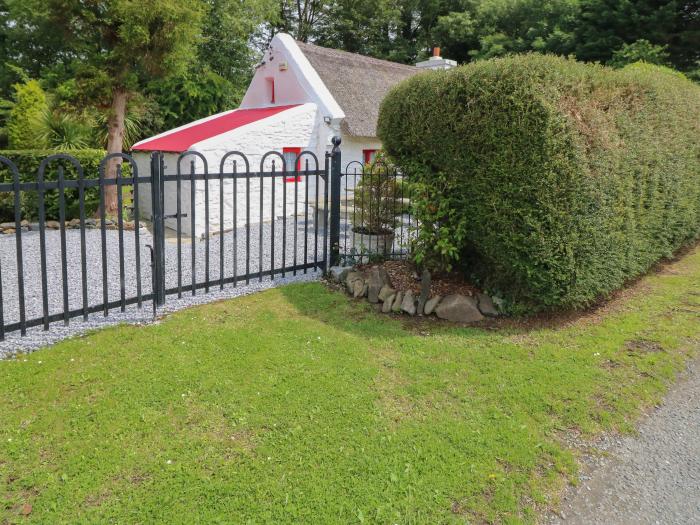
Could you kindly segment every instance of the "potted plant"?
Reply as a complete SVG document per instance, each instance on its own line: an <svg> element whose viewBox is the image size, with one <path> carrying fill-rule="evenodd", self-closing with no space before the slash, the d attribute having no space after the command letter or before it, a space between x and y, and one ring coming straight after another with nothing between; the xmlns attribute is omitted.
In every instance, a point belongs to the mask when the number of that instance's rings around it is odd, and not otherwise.
<svg viewBox="0 0 700 525"><path fill-rule="evenodd" d="M393 170L387 167L380 159L365 166L364 173L354 192L354 204L352 216L354 246L356 251L361 254L376 254L387 255L393 252L394 231L398 223L396 216L401 213L401 205L396 175Z"/></svg>

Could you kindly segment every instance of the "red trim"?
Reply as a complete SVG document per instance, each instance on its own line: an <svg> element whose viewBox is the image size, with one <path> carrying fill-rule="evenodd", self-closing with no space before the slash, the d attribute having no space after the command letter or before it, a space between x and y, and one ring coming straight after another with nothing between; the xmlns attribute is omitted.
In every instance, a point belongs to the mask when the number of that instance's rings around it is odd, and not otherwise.
<svg viewBox="0 0 700 525"><path fill-rule="evenodd" d="M302 147L283 147L283 153L294 153L297 157L296 168L297 172L301 170L301 160L299 157L302 151ZM285 177L285 182L290 182L301 181L301 176L294 177ZM291 170L291 166L287 166L287 170Z"/></svg>
<svg viewBox="0 0 700 525"><path fill-rule="evenodd" d="M363 155L364 163L367 164L372 162L372 154L376 154L377 150L375 149L363 149Z"/></svg>
<svg viewBox="0 0 700 525"><path fill-rule="evenodd" d="M275 102L275 82L274 78L270 77L271 78L266 78L267 81L269 86L270 92L270 103L274 104Z"/></svg>
<svg viewBox="0 0 700 525"><path fill-rule="evenodd" d="M241 109L230 112L170 133L161 137L151 139L134 146L132 150L143 151L185 152L193 145L202 141L274 115L299 105L287 105L265 108Z"/></svg>

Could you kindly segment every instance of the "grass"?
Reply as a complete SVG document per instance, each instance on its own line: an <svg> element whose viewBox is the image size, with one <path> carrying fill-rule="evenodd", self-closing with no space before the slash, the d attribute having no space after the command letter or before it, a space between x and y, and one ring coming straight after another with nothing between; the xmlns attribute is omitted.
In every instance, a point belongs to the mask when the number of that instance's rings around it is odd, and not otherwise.
<svg viewBox="0 0 700 525"><path fill-rule="evenodd" d="M541 510L556 503L556 493L576 473L576 455L562 439L572 431L589 437L606 430L630 431L641 410L658 401L685 361L700 345L700 249L647 277L599 311L558 323L502 324L479 328L454 327L428 320L417 322L387 318L318 284L296 285L170 315L158 325L114 327L0 364L0 523L247 523L428 523L533 522Z"/></svg>

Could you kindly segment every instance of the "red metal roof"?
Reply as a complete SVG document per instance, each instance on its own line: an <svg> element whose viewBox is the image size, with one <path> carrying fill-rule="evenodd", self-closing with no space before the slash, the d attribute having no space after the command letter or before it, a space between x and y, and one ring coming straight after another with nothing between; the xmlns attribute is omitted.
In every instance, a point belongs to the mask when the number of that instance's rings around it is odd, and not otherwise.
<svg viewBox="0 0 700 525"><path fill-rule="evenodd" d="M149 151L184 152L197 143L254 122L274 115L299 105L274 106L273 107L235 110L175 131L169 132L165 135L142 141L133 146L132 150Z"/></svg>

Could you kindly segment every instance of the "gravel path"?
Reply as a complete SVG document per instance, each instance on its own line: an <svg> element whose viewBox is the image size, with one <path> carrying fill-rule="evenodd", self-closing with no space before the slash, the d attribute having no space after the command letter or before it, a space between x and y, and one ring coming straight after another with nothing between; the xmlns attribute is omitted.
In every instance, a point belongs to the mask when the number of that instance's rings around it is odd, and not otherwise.
<svg viewBox="0 0 700 525"><path fill-rule="evenodd" d="M273 246L276 269L289 266L294 263L295 251L297 264L303 264L305 251L307 263L312 263L316 252L319 260L323 258L323 230L319 230L317 246L314 225L298 217L295 242L295 222L290 217L286 221L286 243L282 243L283 219L275 221L274 243L271 222L250 226L250 249L246 252L246 228L237 229L237 253L234 261L233 231L224 234L224 278L232 277L235 266L238 276L246 274L246 253L250 254L249 267L250 283L228 284L220 292L218 283L212 284L208 295L202 288L194 298L190 292L183 292L183 298L178 300L176 295L169 295L159 313L168 312L192 305L245 294L286 283L320 278L321 272L311 268L305 271L277 273L273 282L266 276L260 281L256 272L270 270ZM88 323L74 317L67 328L62 322L52 323L48 333L39 328L29 329L26 337L20 337L19 332L7 333L5 342L0 342L0 358L37 348L100 326L124 322L141 323L151 321L152 304L149 300L140 311L135 305L127 307L124 313L115 308L106 319L101 313L90 315ZM41 269L38 231L22 233L26 320L42 317ZM0 240L0 267L2 271L3 312L6 325L19 321L18 292L15 235L1 235ZM46 234L49 314L61 313L63 309L60 232L50 229ZM103 302L102 281L101 230L86 230L86 243L88 305L97 305ZM82 299L79 230L67 230L66 237L68 272L68 302L71 310L82 308ZM119 233L111 230L107 232L108 301L117 301L120 297L119 262ZM125 295L127 299L137 295L136 278L137 261L135 232L124 231ZM140 263L143 295L151 292L150 252L146 246L152 243L152 235L143 227L140 231ZM166 288L177 287L177 245L175 237L166 239ZM209 237L210 280L219 279L221 242L219 235ZM192 283L191 242L187 239L182 242L182 286ZM204 240L195 240L195 274L198 284L204 281L206 245ZM259 259L262 246L262 267ZM304 240L306 232L306 250Z"/></svg>
<svg viewBox="0 0 700 525"><path fill-rule="evenodd" d="M607 437L595 447L605 453L589 457L578 488L570 490L565 498L559 515L550 515L545 522L551 524L599 524L604 525L651 524L700 524L700 360L696 359L689 364L687 376L676 385L660 408L656 409L641 425L638 436L619 438Z"/></svg>

